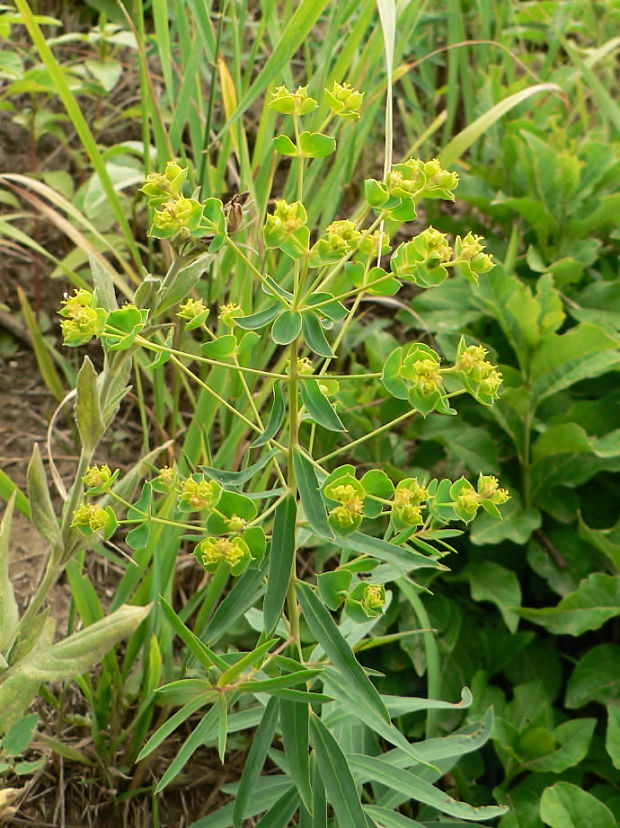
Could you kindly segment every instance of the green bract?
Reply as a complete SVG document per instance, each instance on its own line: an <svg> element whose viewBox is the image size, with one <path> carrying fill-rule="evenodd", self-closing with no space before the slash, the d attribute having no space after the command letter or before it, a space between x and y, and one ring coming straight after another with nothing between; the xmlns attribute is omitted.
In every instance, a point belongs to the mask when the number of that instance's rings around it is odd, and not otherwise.
<svg viewBox="0 0 620 828"><path fill-rule="evenodd" d="M139 309L134 305L128 304L119 309L111 312L106 316L104 332L100 335L103 347L110 351L117 351L126 350L132 346L136 337L145 326L148 315L148 309Z"/></svg>

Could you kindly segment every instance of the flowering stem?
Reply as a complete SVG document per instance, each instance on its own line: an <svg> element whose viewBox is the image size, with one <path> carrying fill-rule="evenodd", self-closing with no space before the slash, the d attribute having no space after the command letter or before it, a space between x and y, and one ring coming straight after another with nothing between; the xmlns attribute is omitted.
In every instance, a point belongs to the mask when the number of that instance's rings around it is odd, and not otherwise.
<svg viewBox="0 0 620 828"><path fill-rule="evenodd" d="M417 413L417 409L413 408L365 435L321 457L317 462L322 464L325 461L331 458L349 450L354 447L364 442L402 422Z"/></svg>
<svg viewBox="0 0 620 828"><path fill-rule="evenodd" d="M298 373L297 356L299 341L299 336L289 346L289 376L288 385L289 419L288 470L288 485L290 493L295 497L297 493L297 484L294 463L294 453L298 445L298 419L299 415L298 400ZM295 583L297 575L296 570L296 549L293 554L292 564L287 593L287 610L290 634L296 644L300 660L302 659L301 648L299 612L297 601Z"/></svg>

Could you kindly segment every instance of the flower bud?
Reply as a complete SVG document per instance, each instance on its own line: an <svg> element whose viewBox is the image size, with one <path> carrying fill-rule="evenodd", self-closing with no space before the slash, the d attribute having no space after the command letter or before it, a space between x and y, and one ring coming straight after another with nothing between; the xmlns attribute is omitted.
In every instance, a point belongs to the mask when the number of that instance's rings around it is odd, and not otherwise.
<svg viewBox="0 0 620 828"><path fill-rule="evenodd" d="M362 606L370 616L377 615L381 613L385 604L385 590L384 585L364 584L363 596L361 602Z"/></svg>
<svg viewBox="0 0 620 828"><path fill-rule="evenodd" d="M177 473L175 467L165 466L159 470L159 474L152 480L153 487L156 491L164 493L170 491L175 484L177 477Z"/></svg>
<svg viewBox="0 0 620 828"><path fill-rule="evenodd" d="M217 317L226 325L231 328L235 327L236 323L234 318L241 317L244 315L243 309L236 303L232 302L221 306Z"/></svg>
<svg viewBox="0 0 620 828"><path fill-rule="evenodd" d="M445 235L430 226L408 242L401 244L396 250L391 260L390 267L398 278L411 281L424 287L432 287L438 285L447 278L448 272L444 264L450 260L453 253Z"/></svg>
<svg viewBox="0 0 620 828"><path fill-rule="evenodd" d="M109 466L105 465L99 466L93 465L88 467L85 474L82 479L84 483L88 488L98 490L89 492L92 494L99 493L108 490L118 475L118 470L113 474Z"/></svg>

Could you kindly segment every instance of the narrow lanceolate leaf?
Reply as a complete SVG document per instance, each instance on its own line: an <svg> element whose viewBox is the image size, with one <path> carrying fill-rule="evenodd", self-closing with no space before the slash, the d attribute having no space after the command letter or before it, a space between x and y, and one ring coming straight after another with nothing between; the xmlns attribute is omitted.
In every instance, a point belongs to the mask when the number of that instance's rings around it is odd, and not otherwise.
<svg viewBox="0 0 620 828"><path fill-rule="evenodd" d="M285 752L289 763L290 774L294 782L307 810L312 811L312 790L310 780L309 751L309 706L280 698L280 724Z"/></svg>
<svg viewBox="0 0 620 828"><path fill-rule="evenodd" d="M207 647L190 629L186 627L170 605L161 595L160 602L164 615L176 634L181 638L197 661L207 669L214 666L222 670L226 670L229 666L227 662Z"/></svg>
<svg viewBox="0 0 620 828"><path fill-rule="evenodd" d="M291 818L299 806L299 797L296 790L292 788L283 794L278 800L259 821L255 824L255 828L288 828Z"/></svg>
<svg viewBox="0 0 620 828"><path fill-rule="evenodd" d="M406 547L401 547L384 540L370 536L360 532L353 532L345 537L336 537L334 542L338 545L356 552L362 555L367 555L400 568L405 572L419 568L431 568L443 570L447 570L447 567L434 559L414 551Z"/></svg>
<svg viewBox="0 0 620 828"><path fill-rule="evenodd" d="M11 530L12 518L16 496L14 492L8 502L0 526L0 652L1 654L10 642L16 629L18 621L18 609L12 585L9 576L8 562L9 552L9 542Z"/></svg>
<svg viewBox="0 0 620 828"><path fill-rule="evenodd" d="M75 413L78 429L84 450L88 453L92 452L101 438L105 429L103 422L97 385L97 375L91 360L86 355L77 377L77 393Z"/></svg>
<svg viewBox="0 0 620 828"><path fill-rule="evenodd" d="M137 761L140 761L147 756L161 744L167 737L199 708L206 706L210 697L205 694L205 698L195 698L190 700L155 731L144 746L138 755Z"/></svg>
<svg viewBox="0 0 620 828"><path fill-rule="evenodd" d="M455 163L479 137L485 133L496 121L514 107L540 92L561 92L561 88L554 83L544 83L531 86L509 96L494 106L470 124L452 139L445 147L439 155L439 161L443 167L448 167Z"/></svg>
<svg viewBox="0 0 620 828"><path fill-rule="evenodd" d="M310 586L301 582L296 585L297 595L303 611L304 618L316 639L341 675L356 686L359 696L363 701L364 707L371 709L379 716L389 723L389 714L378 692L365 673L355 656L349 645L343 637L329 612L319 600Z"/></svg>
<svg viewBox="0 0 620 828"><path fill-rule="evenodd" d="M35 443L27 472L27 489L31 512L31 519L40 534L54 547L59 547L61 543L61 531L52 504L45 473L39 450L38 444Z"/></svg>
<svg viewBox="0 0 620 828"><path fill-rule="evenodd" d="M306 312L303 316L303 320L302 329L305 342L310 349L320 356L329 357L334 357L335 355L325 336L324 332L317 314L312 312Z"/></svg>
<svg viewBox="0 0 620 828"><path fill-rule="evenodd" d="M333 539L334 535L328 523L325 506L319 490L319 486L313 465L300 450L296 449L293 455L295 472L299 494L305 515L313 531L321 537Z"/></svg>
<svg viewBox="0 0 620 828"><path fill-rule="evenodd" d="M303 403L310 416L316 423L329 430L338 432L346 430L342 422L330 402L320 389L318 382L312 378L301 382L301 394Z"/></svg>
<svg viewBox="0 0 620 828"><path fill-rule="evenodd" d="M283 421L285 410L284 398L282 390L282 382L275 382L273 389L273 397L272 406L264 432L251 444L251 448L255 448L259 447L275 437L281 426Z"/></svg>
<svg viewBox="0 0 620 828"><path fill-rule="evenodd" d="M275 514L269 560L269 571L266 592L264 602L264 617L265 631L269 634L274 630L280 618L286 597L290 579L295 551L296 503L293 496L289 495L277 508Z"/></svg>
<svg viewBox="0 0 620 828"><path fill-rule="evenodd" d="M244 767L233 809L233 828L241 828L243 817L248 810L248 806L274 736L279 714L278 700L272 697L266 706L260 723L253 737L249 751L245 761Z"/></svg>
<svg viewBox="0 0 620 828"><path fill-rule="evenodd" d="M346 759L337 742L323 723L317 716L313 715L310 720L310 731L312 744L314 748L319 772L327 793L327 797L333 808L337 819L340 826L364 828L370 824L363 812L354 780Z"/></svg>
<svg viewBox="0 0 620 828"><path fill-rule="evenodd" d="M264 574L264 567L260 569L249 569L239 578L225 598L218 607L210 621L204 637L208 642L214 642L238 619L243 616L248 609L254 605L264 590L263 582Z"/></svg>
<svg viewBox="0 0 620 828"><path fill-rule="evenodd" d="M218 731L218 726L220 710L218 705L213 705L201 720L192 733L188 736L155 788L156 794L162 791L181 771L196 750L203 744L215 738Z"/></svg>
<svg viewBox="0 0 620 828"><path fill-rule="evenodd" d="M348 763L359 784L371 781L376 782L451 816L468 819L489 819L501 816L509 809L503 806L483 806L475 807L463 802L456 800L410 771L396 767L387 761L375 757L352 754L347 756Z"/></svg>

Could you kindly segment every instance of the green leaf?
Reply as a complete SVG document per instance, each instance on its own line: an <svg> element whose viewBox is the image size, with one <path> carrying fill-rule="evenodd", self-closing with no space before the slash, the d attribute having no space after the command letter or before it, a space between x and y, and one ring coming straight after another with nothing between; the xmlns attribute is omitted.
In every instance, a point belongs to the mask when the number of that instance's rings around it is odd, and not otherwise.
<svg viewBox="0 0 620 828"><path fill-rule="evenodd" d="M155 788L156 794L162 791L178 775L194 753L201 745L215 737L217 733L220 708L215 703L204 716L196 727L183 743Z"/></svg>
<svg viewBox="0 0 620 828"><path fill-rule="evenodd" d="M281 427L284 418L285 410L284 397L281 382L275 382L273 388L273 399L272 406L265 429L261 435L252 442L251 448L257 448L274 438Z"/></svg>
<svg viewBox="0 0 620 828"><path fill-rule="evenodd" d="M545 398L583 379L591 378L614 368L620 363L620 339L609 335L601 327L586 323L581 323L564 334L550 333L543 337L539 347L532 358L530 367L532 384L532 396L539 402Z"/></svg>
<svg viewBox="0 0 620 828"><path fill-rule="evenodd" d="M298 154L297 148L291 139L285 135L279 135L272 140L273 149L282 155L287 156L297 156Z"/></svg>
<svg viewBox="0 0 620 828"><path fill-rule="evenodd" d="M451 816L468 819L492 819L506 813L507 808L503 806L473 806L456 800L410 771L396 767L384 759L374 757L352 754L347 756L349 765L359 782L374 781L411 798Z"/></svg>
<svg viewBox="0 0 620 828"><path fill-rule="evenodd" d="M284 793L259 821L255 824L255 828L287 828L293 815L299 806L299 797L297 791L292 788Z"/></svg>
<svg viewBox="0 0 620 828"><path fill-rule="evenodd" d="M612 812L594 796L571 783L560 781L544 790L540 802L540 816L544 823L552 828L608 828L614 828L617 824Z"/></svg>
<svg viewBox="0 0 620 828"><path fill-rule="evenodd" d="M436 560L405 547L399 546L384 540L359 532L353 532L342 538L336 537L333 542L343 548L392 564L404 574L414 569L423 568L430 568L442 570L447 570L447 567Z"/></svg>
<svg viewBox="0 0 620 828"><path fill-rule="evenodd" d="M92 276L92 280L94 291L97 300L96 305L103 308L107 311L112 311L118 308L113 281L110 270L104 264L101 258L94 255L91 251L87 251L89 264Z"/></svg>
<svg viewBox="0 0 620 828"><path fill-rule="evenodd" d="M273 739L278 720L279 712L278 700L272 697L267 704L258 727L251 742L249 751L245 759L243 771L234 804L233 813L233 828L241 828L243 817L247 810L249 802L253 795L263 766Z"/></svg>
<svg viewBox="0 0 620 828"><path fill-rule="evenodd" d="M519 582L514 572L489 559L469 564L462 575L469 580L472 599L476 601L489 601L495 604L499 609L503 619L511 633L516 632L519 621L519 616L515 609L521 605L521 591Z"/></svg>
<svg viewBox="0 0 620 828"><path fill-rule="evenodd" d="M315 353L321 356L333 358L335 355L329 343L326 338L318 316L313 312L307 312L303 314L302 328L304 340L310 349Z"/></svg>
<svg viewBox="0 0 620 828"><path fill-rule="evenodd" d="M3 653L5 649L10 643L17 628L19 614L12 584L9 575L9 545L13 513L16 497L14 492L7 503L0 526L0 653Z"/></svg>
<svg viewBox="0 0 620 828"><path fill-rule="evenodd" d="M319 537L332 539L334 535L328 523L324 502L320 494L320 489L313 465L306 457L300 449L296 448L293 454L294 467L300 499L306 517L311 528Z"/></svg>
<svg viewBox="0 0 620 828"><path fill-rule="evenodd" d="M97 374L89 357L85 356L77 378L77 393L75 409L75 416L82 444L86 453L92 453L103 435L105 428L102 415L97 384Z"/></svg>
<svg viewBox="0 0 620 828"><path fill-rule="evenodd" d="M310 416L316 423L329 430L338 432L346 430L340 419L329 400L321 391L318 382L313 379L308 379L301 382L301 395L303 403Z"/></svg>
<svg viewBox="0 0 620 828"><path fill-rule="evenodd" d="M310 717L310 734L315 753L319 773L326 790L329 803L331 804L340 826L349 826L357 828L364 828L369 825L368 821L363 812L355 784L345 756L337 742L324 724L315 714Z"/></svg>
<svg viewBox="0 0 620 828"><path fill-rule="evenodd" d="M576 765L587 756L596 721L594 717L565 721L552 731L549 751L541 756L536 756L522 763L531 770L541 772L561 773L567 769Z"/></svg>
<svg viewBox="0 0 620 828"><path fill-rule="evenodd" d="M355 686L364 706L372 710L389 725L390 720L388 712L378 692L369 679L328 611L319 600L310 586L299 581L296 586L296 592L303 611L304 618L318 642L340 674Z"/></svg>
<svg viewBox="0 0 620 828"><path fill-rule="evenodd" d="M275 303L266 308L251 315L240 317L235 317L234 320L238 326L246 330L258 330L264 327L278 315L282 308L281 304Z"/></svg>
<svg viewBox="0 0 620 828"><path fill-rule="evenodd" d="M299 141L301 152L304 156L312 158L322 157L330 154L335 151L336 143L334 138L320 133L313 133L305 131L299 135Z"/></svg>
<svg viewBox="0 0 620 828"><path fill-rule="evenodd" d="M230 628L232 624L244 615L256 602L265 589L263 581L265 575L264 568L259 569L249 569L239 578L218 607L211 619L204 634L199 637L214 642L218 639Z"/></svg>
<svg viewBox="0 0 620 828"><path fill-rule="evenodd" d="M269 559L269 571L263 609L264 615L265 633L270 634L275 629L281 615L290 581L295 550L296 516L296 503L293 496L289 495L278 506L275 513Z"/></svg>
<svg viewBox="0 0 620 828"><path fill-rule="evenodd" d="M23 717L12 726L3 738L2 743L2 748L7 754L15 756L24 752L29 745L33 737L33 732L38 722L39 717L37 713L33 713Z"/></svg>
<svg viewBox="0 0 620 828"><path fill-rule="evenodd" d="M163 615L171 626L173 630L187 646L190 652L196 659L201 664L207 669L215 667L222 671L228 669L228 663L218 655L210 650L180 619L166 599L160 596L159 601L163 611Z"/></svg>
<svg viewBox="0 0 620 828"><path fill-rule="evenodd" d="M289 771L301 798L307 810L312 811L312 791L310 779L309 748L309 706L280 698L280 723L284 748L289 765Z"/></svg>
<svg viewBox="0 0 620 828"><path fill-rule="evenodd" d="M280 451L278 448L274 448L261 456L259 460L238 472L233 472L208 466L200 466L200 468L210 479L214 480L224 486L240 486L252 479L257 472L266 466L275 456L279 455Z"/></svg>
<svg viewBox="0 0 620 828"><path fill-rule="evenodd" d="M439 161L442 167L446 168L454 164L480 136L484 134L492 125L511 109L540 92L562 92L561 88L553 83L544 83L531 86L509 96L493 106L459 133L447 144L439 155Z"/></svg>
<svg viewBox="0 0 620 828"><path fill-rule="evenodd" d="M620 646L613 644L601 644L589 650L578 662L571 675L566 688L566 707L571 708L577 708L596 700L604 705L620 703Z"/></svg>
<svg viewBox="0 0 620 828"><path fill-rule="evenodd" d="M201 352L203 356L219 360L233 355L237 346L237 342L236 337L232 334L228 334L205 343L201 344Z"/></svg>
<svg viewBox="0 0 620 828"><path fill-rule="evenodd" d="M274 342L280 345L287 345L298 337L302 329L302 316L299 312L286 310L281 313L275 320L271 330L271 335Z"/></svg>
<svg viewBox="0 0 620 828"><path fill-rule="evenodd" d="M154 751L170 734L193 714L198 708L203 707L209 702L209 697L205 692L204 696L194 698L189 701L178 711L173 715L153 733L138 755L136 761L140 761Z"/></svg>
<svg viewBox="0 0 620 828"><path fill-rule="evenodd" d="M45 473L39 450L38 444L35 443L27 471L27 489L31 512L31 520L43 537L50 542L53 548L57 551L62 545L61 530L53 508Z"/></svg>
<svg viewBox="0 0 620 828"><path fill-rule="evenodd" d="M614 704L607 707L608 720L607 727L605 746L615 768L620 770L620 707Z"/></svg>
<svg viewBox="0 0 620 828"><path fill-rule="evenodd" d="M40 638L40 645L32 648L28 654L14 663L2 674L3 682L0 686L0 732L5 730L18 720L35 695L41 682L69 679L87 671L100 662L110 649L132 633L150 612L150 605L145 607L122 606L105 618L56 643L49 645L46 637Z"/></svg>
<svg viewBox="0 0 620 828"><path fill-rule="evenodd" d="M597 629L610 619L620 615L620 576L613 576L600 572L595 572L580 582L576 590L563 597L556 607L549 607L536 609L522 608L517 611L521 616L544 627L554 634L580 635L588 630Z"/></svg>
<svg viewBox="0 0 620 828"><path fill-rule="evenodd" d="M376 823L387 828L425 828L424 824L411 819L396 811L383 807L375 805L363 805L365 813L369 815Z"/></svg>
<svg viewBox="0 0 620 828"><path fill-rule="evenodd" d="M526 543L534 530L541 526L541 514L537 508L523 509L518 493L510 491L511 499L501 507L502 520L498 520L485 512L481 512L473 522L470 532L470 539L475 545L498 544L504 540L508 540L520 545Z"/></svg>

